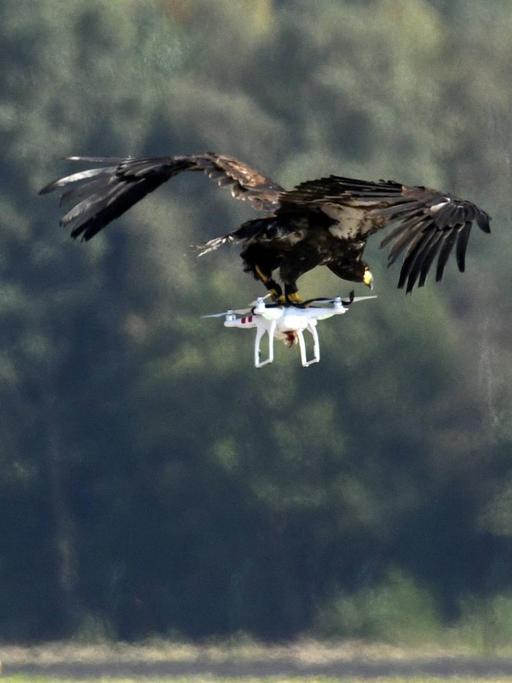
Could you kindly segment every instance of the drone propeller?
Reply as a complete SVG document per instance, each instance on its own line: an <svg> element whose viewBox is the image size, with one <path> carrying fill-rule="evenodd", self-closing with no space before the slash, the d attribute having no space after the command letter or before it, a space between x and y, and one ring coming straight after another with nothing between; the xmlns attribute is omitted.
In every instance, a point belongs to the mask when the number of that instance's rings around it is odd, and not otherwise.
<svg viewBox="0 0 512 683"><path fill-rule="evenodd" d="M341 302L343 306L348 307L353 303L365 300L377 298L378 297L375 295L354 297L354 291L352 290L347 298L336 297L332 298L321 297L308 300L302 303L305 305L309 305L317 303L322 303L327 304Z"/></svg>
<svg viewBox="0 0 512 683"><path fill-rule="evenodd" d="M239 314L243 315L251 312L252 308L245 308L241 309L230 309L226 311L218 313L212 314L202 315L201 318L213 318L224 317L231 314Z"/></svg>
<svg viewBox="0 0 512 683"><path fill-rule="evenodd" d="M378 296L376 295L367 295L369 296L364 296L354 297L350 303L373 299L378 298Z"/></svg>
<svg viewBox="0 0 512 683"><path fill-rule="evenodd" d="M266 299L270 297L272 293L268 293L267 295L260 297L256 300L251 302L248 307L241 309L230 309L224 312L214 314L210 314L201 316L203 318L211 318L222 317L231 314L239 314L243 315L252 312L254 308L262 303Z"/></svg>
<svg viewBox="0 0 512 683"><path fill-rule="evenodd" d="M265 295L260 297L250 303L251 308L252 307L256 305L261 301L264 301L273 295L270 292Z"/></svg>
<svg viewBox="0 0 512 683"><path fill-rule="evenodd" d="M351 304L355 299L354 294L354 290L351 290L348 298L343 299L340 297L319 297L310 299L303 302L302 303L303 306L308 306L317 303L329 304L330 303L340 302L346 306Z"/></svg>
<svg viewBox="0 0 512 683"><path fill-rule="evenodd" d="M347 306L354 302L356 299L354 295L354 290L351 290L348 298L334 297L320 297L307 300L302 303L306 306L309 305L319 303L327 304L341 302L345 306Z"/></svg>

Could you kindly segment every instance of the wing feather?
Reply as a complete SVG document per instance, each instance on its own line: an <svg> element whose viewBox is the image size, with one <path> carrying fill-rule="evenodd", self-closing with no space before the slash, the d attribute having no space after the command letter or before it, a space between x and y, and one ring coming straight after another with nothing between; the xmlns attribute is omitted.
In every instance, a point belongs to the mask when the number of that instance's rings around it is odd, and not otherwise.
<svg viewBox="0 0 512 683"><path fill-rule="evenodd" d="M443 240L443 245L439 254L436 270L436 281L440 281L443 277L444 269L454 245L457 235L456 230L451 230L446 232Z"/></svg>
<svg viewBox="0 0 512 683"><path fill-rule="evenodd" d="M465 258L466 250L471 230L472 224L470 221L466 221L463 228L459 231L457 241L456 252L457 264L460 272L465 272Z"/></svg>
<svg viewBox="0 0 512 683"><path fill-rule="evenodd" d="M439 231L434 234L435 235L429 247L428 252L423 259L420 271L420 277L418 283L418 287L423 287L425 283L431 266L436 257L440 247L443 242L443 233Z"/></svg>
<svg viewBox="0 0 512 683"><path fill-rule="evenodd" d="M94 194L100 189L105 186L105 181L103 177L96 177L82 183L71 185L70 189L62 194L59 201L59 205L62 207L76 203L86 196Z"/></svg>
<svg viewBox="0 0 512 683"><path fill-rule="evenodd" d="M111 166L109 167L105 167L90 169L72 174L55 180L43 187L39 192L40 195L46 194L71 184L99 176L109 176L116 171L116 166Z"/></svg>
<svg viewBox="0 0 512 683"><path fill-rule="evenodd" d="M61 204L71 205L70 210L61 218L61 224L72 227L72 236L88 240L112 221L120 216L149 193L174 176L183 171L203 171L219 185L229 187L234 198L246 201L259 210L271 211L277 208L283 188L256 170L233 157L208 153L200 155L146 158L68 157L71 162L102 163L107 165L81 171L55 180L41 189L40 195L66 188L61 198Z"/></svg>
<svg viewBox="0 0 512 683"><path fill-rule="evenodd" d="M414 267L421 255L424 249L428 244L431 234L422 230L417 233L415 237L408 247L402 266L399 279L398 288L402 288L408 278L409 278Z"/></svg>
<svg viewBox="0 0 512 683"><path fill-rule="evenodd" d="M476 223L483 232L490 232L490 218L488 214L470 201L460 199L452 195L420 186L407 186L392 180L374 182L335 176L303 183L290 192L284 193L282 200L283 211L288 205L301 204L323 210L331 216L335 214L332 207L352 207L361 210L364 216L359 222L357 232L350 237L355 240L364 240L373 233L389 226L394 226L381 243L381 247L389 247L388 265L393 264L399 256L404 255L399 281L399 288L407 284L406 291L411 292L417 281L420 287L425 283L428 272L438 254L436 279L441 280L448 259L456 242L456 257L459 270L464 271L466 250L472 224ZM338 211L339 221L343 222L344 212Z"/></svg>
<svg viewBox="0 0 512 683"><path fill-rule="evenodd" d="M422 270L423 266L431 251L433 243L436 244L438 232L426 232L423 237L420 247L417 251L414 261L408 269L406 293L411 292Z"/></svg>
<svg viewBox="0 0 512 683"><path fill-rule="evenodd" d="M415 220L405 225L401 236L394 243L388 254L388 265L393 264L401 253L407 248L407 254L412 245L425 229L426 225L423 217L420 217Z"/></svg>

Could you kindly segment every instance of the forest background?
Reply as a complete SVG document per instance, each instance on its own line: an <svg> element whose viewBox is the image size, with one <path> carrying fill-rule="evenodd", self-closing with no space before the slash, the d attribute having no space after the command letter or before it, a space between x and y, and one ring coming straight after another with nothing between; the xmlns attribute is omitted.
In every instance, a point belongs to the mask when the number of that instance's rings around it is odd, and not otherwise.
<svg viewBox="0 0 512 683"><path fill-rule="evenodd" d="M0 175L0 640L25 642L90 633L128 640L156 635L197 638L245 633L268 641L301 635L392 640L439 639L449 631L463 638L499 645L512 637L512 524L510 266L512 16L508 0L214 0L38 0L0 1ZM389 178L446 189L477 202L493 216L493 235L473 234L465 276L451 266L441 286L434 283L408 297L396 289L398 270L387 270L377 237L368 250L380 298L322 326L322 364L303 371L295 352L280 348L276 364L259 372L251 367L251 337L198 318L202 314L249 303L262 289L242 273L235 249L198 260L190 246L234 227L252 213L202 178L188 173L152 195L90 244L75 243L59 228L56 201L35 197L41 186L70 167L59 159L68 155L161 155L208 151L234 154L287 186L329 173L372 179ZM304 293L314 295L346 294L351 287L317 270L304 278Z"/></svg>

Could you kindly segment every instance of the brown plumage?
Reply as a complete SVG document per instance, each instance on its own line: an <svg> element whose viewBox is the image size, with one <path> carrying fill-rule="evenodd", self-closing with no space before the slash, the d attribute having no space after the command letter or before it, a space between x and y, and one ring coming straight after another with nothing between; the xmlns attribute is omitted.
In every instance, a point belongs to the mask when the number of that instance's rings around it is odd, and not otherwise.
<svg viewBox="0 0 512 683"><path fill-rule="evenodd" d="M226 243L241 243L243 247L241 254L246 270L251 272L277 297L282 294L281 286L271 276L278 268L288 300L296 300L296 280L304 273L318 265L326 265L341 278L371 285L372 279L368 266L361 258L369 236L390 226L394 226L381 243L382 247L390 245L388 264L392 264L401 255L403 259L398 286L409 292L416 286L422 287L436 258L436 281L441 279L448 259L454 247L459 270L464 272L466 248L472 226L475 222L483 232L490 232L488 214L474 204L445 193L423 187L409 187L393 181L372 182L332 176L302 183L290 191L233 157L209 153L199 155L149 158L69 157L71 161L99 164L93 168L58 179L43 188L41 194L64 189L60 202L72 207L59 221L70 229L73 237L88 240L145 196L182 171L202 171L219 185L229 187L233 197L243 200L268 215L244 223L236 230L206 243L201 253L207 253Z"/></svg>

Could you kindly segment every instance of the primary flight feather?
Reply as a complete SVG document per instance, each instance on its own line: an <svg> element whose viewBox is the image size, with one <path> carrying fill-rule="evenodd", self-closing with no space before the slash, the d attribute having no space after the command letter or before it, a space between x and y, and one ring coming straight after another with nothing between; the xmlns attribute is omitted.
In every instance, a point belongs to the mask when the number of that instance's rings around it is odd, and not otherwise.
<svg viewBox="0 0 512 683"><path fill-rule="evenodd" d="M230 156L207 153L198 155L149 158L68 157L70 161L97 164L92 168L57 179L44 187L39 194L62 190L61 203L70 207L60 220L61 224L70 228L72 237L88 240L149 193L182 171L201 171L220 185L229 187L233 197L246 201L254 208L265 213L262 217L245 222L236 230L208 241L200 253L207 253L224 244L241 243L244 268L262 282L275 298L294 303L299 301L296 281L301 275L319 265L325 265L340 278L372 286L373 278L368 265L362 258L368 237L376 232L391 228L380 246L389 246L388 265L401 256L402 262L398 286L409 292L416 286L422 287L432 266L436 260L436 280L441 280L448 259L454 247L458 269L464 272L466 248L473 223L489 234L490 215L469 201L460 199L453 195L419 186L407 186L394 181L365 181L332 175L303 183L289 191L254 169ZM274 271L278 271L281 284L274 279Z"/></svg>

